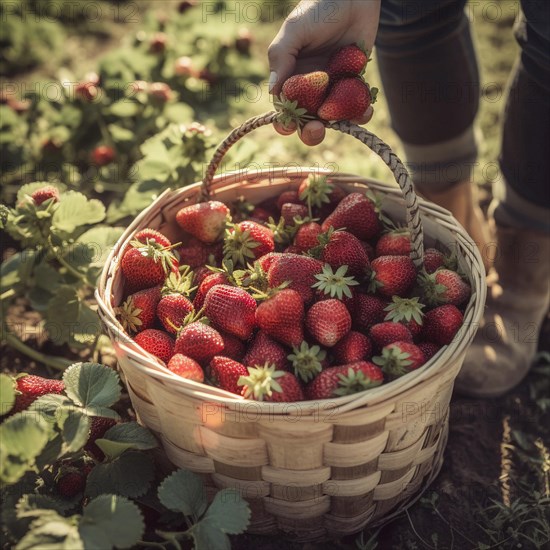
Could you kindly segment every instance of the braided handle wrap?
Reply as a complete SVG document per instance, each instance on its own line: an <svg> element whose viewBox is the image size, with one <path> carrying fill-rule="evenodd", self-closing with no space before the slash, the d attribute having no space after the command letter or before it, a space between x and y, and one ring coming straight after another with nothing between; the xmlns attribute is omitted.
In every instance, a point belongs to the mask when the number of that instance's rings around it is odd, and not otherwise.
<svg viewBox="0 0 550 550"><path fill-rule="evenodd" d="M342 132L351 136L363 143L381 158L393 173L394 177L402 192L405 201L407 225L411 235L411 252L410 256L417 268L422 267L424 254L423 239L423 233L418 204L418 199L414 190L412 181L403 163L387 144L370 132L363 128L347 121L325 123L326 128ZM209 195L209 188L216 172L223 158L232 146L250 132L260 127L272 124L277 118L279 114L276 110L249 119L231 132L217 148L206 170L201 189L201 198L208 199Z"/></svg>

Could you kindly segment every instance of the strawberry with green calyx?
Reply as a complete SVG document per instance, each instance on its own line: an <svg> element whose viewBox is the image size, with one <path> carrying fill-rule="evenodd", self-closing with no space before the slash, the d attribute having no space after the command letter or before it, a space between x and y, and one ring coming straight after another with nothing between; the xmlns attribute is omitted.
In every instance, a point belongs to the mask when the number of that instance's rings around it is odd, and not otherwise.
<svg viewBox="0 0 550 550"><path fill-rule="evenodd" d="M305 340L298 346L293 346L293 353L288 355L288 360L292 363L296 376L305 382L312 380L317 374L321 372L326 356L326 351L321 349L320 346L316 345L310 346Z"/></svg>
<svg viewBox="0 0 550 550"><path fill-rule="evenodd" d="M300 200L298 191L293 190L289 190L281 193L278 197L276 202L277 208L280 213L283 205L287 203L302 204L304 203Z"/></svg>
<svg viewBox="0 0 550 550"><path fill-rule="evenodd" d="M210 361L208 368L208 372L209 378L213 385L220 388L240 396L242 389L238 382L242 376L248 376L248 369L242 363L223 356L215 355Z"/></svg>
<svg viewBox="0 0 550 550"><path fill-rule="evenodd" d="M272 232L275 244L279 247L283 248L291 244L299 228L306 221L299 219L288 222L282 215L277 223L271 216L268 221L267 226Z"/></svg>
<svg viewBox="0 0 550 550"><path fill-rule="evenodd" d="M323 272L314 276L318 280L311 288L317 288L325 294L330 296L332 298L337 298L341 301L344 296L352 299L352 294L350 287L360 284L351 276L346 276L348 269L348 265L342 265L334 272L331 266L328 263L323 266Z"/></svg>
<svg viewBox="0 0 550 550"><path fill-rule="evenodd" d="M56 476L55 482L57 491L61 497L70 499L84 492L86 485L86 480L87 476L81 471L74 467L62 467Z"/></svg>
<svg viewBox="0 0 550 550"><path fill-rule="evenodd" d="M320 301L313 304L306 314L306 326L311 335L322 345L328 347L333 346L350 331L352 323L351 317L349 312L345 305L340 301L335 299Z"/></svg>
<svg viewBox="0 0 550 550"><path fill-rule="evenodd" d="M396 379L422 366L427 361L421 349L415 345L409 342L402 342L398 341L384 347L380 356L373 357L373 361L376 365L380 366L385 375L390 379Z"/></svg>
<svg viewBox="0 0 550 550"><path fill-rule="evenodd" d="M463 304L470 296L471 292L471 288L469 284L465 282L457 272L444 268L440 268L430 275L425 271L419 275L418 280L424 299L428 305L433 306L443 304L452 304L457 306Z"/></svg>
<svg viewBox="0 0 550 550"><path fill-rule="evenodd" d="M161 298L161 291L159 285L154 287L142 290L128 296L122 305L116 308L116 313L125 331L131 333L136 333L154 326L156 318L156 313L157 307Z"/></svg>
<svg viewBox="0 0 550 550"><path fill-rule="evenodd" d="M384 309L387 313L384 318L385 321L391 321L404 324L410 331L413 337L418 337L422 329L424 313L422 311L426 306L419 302L419 297L407 298L402 298L398 296L393 296L391 303L387 305Z"/></svg>
<svg viewBox="0 0 550 550"><path fill-rule="evenodd" d="M234 264L246 265L247 261L254 260L268 253L274 251L275 245L272 231L266 227L251 221L246 221L235 224L229 224L225 232L223 251L226 259L231 259Z"/></svg>
<svg viewBox="0 0 550 550"><path fill-rule="evenodd" d="M134 338L134 341L147 352L153 355L165 363L168 362L174 353L174 340L168 333L157 329L145 329L137 334Z"/></svg>
<svg viewBox="0 0 550 550"><path fill-rule="evenodd" d="M242 288L226 285L216 285L209 290L204 301L204 310L205 314L214 326L219 329L234 335L243 340L247 340L251 336L256 325L255 315L257 306L256 302L252 296Z"/></svg>
<svg viewBox="0 0 550 550"><path fill-rule="evenodd" d="M334 356L335 361L342 364L350 363L367 359L371 356L372 350L372 344L370 340L365 334L351 330L331 349Z"/></svg>
<svg viewBox="0 0 550 550"><path fill-rule="evenodd" d="M93 149L91 156L91 160L93 164L99 167L106 166L110 164L115 160L116 154L115 150L111 146L105 145L100 145Z"/></svg>
<svg viewBox="0 0 550 550"><path fill-rule="evenodd" d="M250 367L259 364L269 363L275 365L278 370L286 370L288 366L287 352L284 347L268 335L268 334L261 330L257 332L253 341L245 355L242 362L245 366Z"/></svg>
<svg viewBox="0 0 550 550"><path fill-rule="evenodd" d="M353 394L382 385L383 379L383 374L380 368L372 363L365 361L359 361L354 363L338 366L330 367L324 370L311 382L306 387L306 397L313 400L318 399L327 399L333 397Z"/></svg>
<svg viewBox="0 0 550 550"><path fill-rule="evenodd" d="M97 460L103 460L105 456L102 450L95 443L97 439L101 439L110 428L117 424L115 419L103 417L95 416L91 418L90 433L84 449Z"/></svg>
<svg viewBox="0 0 550 550"><path fill-rule="evenodd" d="M187 379L202 383L204 380L204 372L201 366L193 359L181 354L174 354L166 366L170 371L177 375Z"/></svg>
<svg viewBox="0 0 550 550"><path fill-rule="evenodd" d="M59 201L59 191L55 186L47 185L36 190L30 195L36 206L39 206L46 201L52 201L53 204Z"/></svg>
<svg viewBox="0 0 550 550"><path fill-rule="evenodd" d="M38 398L48 394L59 394L63 393L65 386L64 382L60 380L50 379L34 375L23 374L18 376L14 379L15 385L15 402L10 412L15 413L25 410Z"/></svg>
<svg viewBox="0 0 550 550"><path fill-rule="evenodd" d="M189 357L202 364L208 363L213 356L217 355L223 351L225 346L224 341L220 333L214 328L209 325L208 319L202 316L202 310L190 314L184 321L183 325L178 331L174 348L174 354L181 354Z"/></svg>
<svg viewBox="0 0 550 550"><path fill-rule="evenodd" d="M295 376L287 371L277 370L275 365L266 362L263 366L248 367L248 375L244 375L239 378L238 383L242 388L242 393L243 397L257 401L280 402L292 402L304 400L303 390L299 382Z"/></svg>
<svg viewBox="0 0 550 550"><path fill-rule="evenodd" d="M161 290L161 297L156 308L156 315L164 327L169 333L176 334L187 315L195 310L193 304L188 298L190 293L195 289L191 287L192 281L192 275L187 268L184 275L173 273L169 276Z"/></svg>
<svg viewBox="0 0 550 550"><path fill-rule="evenodd" d="M390 297L395 295L403 297L408 292L414 283L417 275L415 265L409 257L405 256L380 256L372 261L370 265L371 269L370 283L368 289L371 292L377 292L385 296Z"/></svg>
<svg viewBox="0 0 550 550"><path fill-rule="evenodd" d="M458 332L463 322L463 315L457 307L451 304L446 304L441 306L437 307L426 313L424 320L422 335L428 341L433 342L442 346L450 344L453 340Z"/></svg>
<svg viewBox="0 0 550 550"><path fill-rule="evenodd" d="M280 98L275 98L274 105L275 110L278 111L277 120L284 128L298 127L298 132L309 121L313 120L314 116L308 114L307 109L299 107L297 101L291 101L287 99L281 94Z"/></svg>
<svg viewBox="0 0 550 550"><path fill-rule="evenodd" d="M331 79L348 75L355 75L359 76L364 74L367 64L370 60L368 51L365 47L364 42L359 43L355 43L344 46L338 50L331 56L326 70Z"/></svg>
<svg viewBox="0 0 550 550"><path fill-rule="evenodd" d="M223 242L218 242L211 244L206 244L193 237L191 237L186 244L177 249L177 254L179 255L180 263L187 265L194 269L206 265L219 265L223 258Z"/></svg>
<svg viewBox="0 0 550 550"><path fill-rule="evenodd" d="M378 296L357 293L354 297L351 309L353 324L354 328L359 331L366 332L374 325L383 321L386 314L384 308L388 305L388 301Z"/></svg>
<svg viewBox="0 0 550 550"><path fill-rule="evenodd" d="M309 73L294 75L287 79L282 86L281 96L278 102L283 111L287 110L291 113L296 114L297 109L303 109L308 115L315 115L323 102L329 85L329 75L323 71L317 71Z"/></svg>
<svg viewBox="0 0 550 550"><path fill-rule="evenodd" d="M272 265L273 265L277 262L279 258L283 257L284 254L279 252L273 252L265 255L260 258L256 261L262 270L267 274Z"/></svg>
<svg viewBox="0 0 550 550"><path fill-rule="evenodd" d="M383 256L389 256L396 255L409 256L411 251L410 230L403 228L397 228L388 231L382 234L376 244L375 253L376 257Z"/></svg>
<svg viewBox="0 0 550 550"><path fill-rule="evenodd" d="M204 243L211 244L222 238L229 214L229 208L221 202L217 201L209 201L187 206L179 210L176 215L176 220L179 226L185 231Z"/></svg>
<svg viewBox="0 0 550 550"><path fill-rule="evenodd" d="M382 322L371 327L368 334L373 344L374 349L378 352L391 343L398 341L413 343L413 336L407 327L400 323L390 322Z"/></svg>
<svg viewBox="0 0 550 550"><path fill-rule="evenodd" d="M292 225L298 225L305 222L311 219L311 214L308 210L307 206L300 204L290 203L286 203L282 205L281 212L281 218L284 219L287 224Z"/></svg>
<svg viewBox="0 0 550 550"><path fill-rule="evenodd" d="M261 261L257 260L252 264L248 264L246 270L239 270L234 273L234 277L237 285L247 289L252 288L259 290L263 292L268 290L269 286L267 275L267 272L263 269ZM270 254L263 257L264 258Z"/></svg>
<svg viewBox="0 0 550 550"><path fill-rule="evenodd" d="M309 213L309 218L313 217L312 213L314 208L320 209L325 204L330 204L331 200L330 196L334 189L333 185L329 183L327 177L314 174L309 174L308 178L299 186L299 197L307 206Z"/></svg>
<svg viewBox="0 0 550 550"><path fill-rule="evenodd" d="M134 236L134 240L136 240L144 244L147 244L147 241L150 240L154 241L164 248L169 248L172 244L168 238L164 235L158 231L151 228L144 228L136 233Z"/></svg>
<svg viewBox="0 0 550 550"><path fill-rule="evenodd" d="M317 111L317 116L321 119L327 121L347 121L361 118L365 113L370 105L376 101L376 97L378 92L378 88L370 88L366 82L360 78L354 77L343 77L332 86L328 95Z"/></svg>
<svg viewBox="0 0 550 550"><path fill-rule="evenodd" d="M428 274L434 273L436 270L445 265L445 255L440 251L434 248L429 248L425 250L423 260L424 264L424 268Z"/></svg>
<svg viewBox="0 0 550 550"><path fill-rule="evenodd" d="M294 244L301 252L305 252L319 245L318 236L323 232L320 224L314 221L311 221L299 226L294 237Z"/></svg>

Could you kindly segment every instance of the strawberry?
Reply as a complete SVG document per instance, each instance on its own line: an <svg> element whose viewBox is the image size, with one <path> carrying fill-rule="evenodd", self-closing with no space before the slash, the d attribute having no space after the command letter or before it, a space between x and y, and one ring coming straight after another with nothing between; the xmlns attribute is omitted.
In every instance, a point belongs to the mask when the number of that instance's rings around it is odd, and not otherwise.
<svg viewBox="0 0 550 550"><path fill-rule="evenodd" d="M375 88L370 89L368 85L362 79L354 77L344 77L333 85L327 97L317 111L317 116L323 120L330 121L353 120L361 117L376 99L377 89Z"/></svg>
<svg viewBox="0 0 550 550"><path fill-rule="evenodd" d="M240 53L244 55L250 55L250 49L252 42L252 35L248 28L244 28L239 29L237 38L235 40L235 49Z"/></svg>
<svg viewBox="0 0 550 550"><path fill-rule="evenodd" d="M169 248L164 247L155 241L149 240L146 244L136 241L132 241L124 253L121 262L121 269L131 289L136 290L141 290L145 288L150 288L163 282L170 272L175 272L178 267L178 261Z"/></svg>
<svg viewBox="0 0 550 550"><path fill-rule="evenodd" d="M350 276L360 276L365 274L370 264L367 254L359 239L349 232L342 230L334 231L331 227L326 234L322 234L319 240L322 248L321 257L322 261L329 264L332 268L336 269L347 264Z"/></svg>
<svg viewBox="0 0 550 550"><path fill-rule="evenodd" d="M299 197L298 192L294 190L289 190L281 193L277 199L277 206L279 213L281 210L283 205L286 203L303 204Z"/></svg>
<svg viewBox="0 0 550 550"><path fill-rule="evenodd" d="M64 382L59 380L49 379L34 375L23 375L15 379L15 391L16 395L15 402L11 411L13 414L27 409L35 400L44 395L51 394L61 394L65 388Z"/></svg>
<svg viewBox="0 0 550 550"><path fill-rule="evenodd" d="M311 115L315 115L323 103L329 83L329 76L326 72L320 71L311 72L311 73L295 75L286 80L282 88L282 94L287 102L297 102L298 107L304 109Z"/></svg>
<svg viewBox="0 0 550 550"><path fill-rule="evenodd" d="M214 385L230 392L240 395L242 390L242 389L238 382L241 377L248 375L248 369L242 364L229 358L221 356L214 356L210 362L209 367L209 375L210 379Z"/></svg>
<svg viewBox="0 0 550 550"><path fill-rule="evenodd" d="M359 392L378 386L383 383L383 374L379 367L367 361L360 361L338 366L330 367L322 371L306 388L306 397L309 399L327 399L333 397L353 394Z"/></svg>
<svg viewBox="0 0 550 550"><path fill-rule="evenodd" d="M111 164L114 160L116 155L114 150L111 146L102 145L93 149L91 155L91 159L93 163L97 166L102 167Z"/></svg>
<svg viewBox="0 0 550 550"><path fill-rule="evenodd" d="M224 342L222 337L217 330L200 321L196 321L182 327L178 334L176 340L174 352L188 356L200 363L204 363L210 361L212 357L220 353L224 348Z"/></svg>
<svg viewBox="0 0 550 550"><path fill-rule="evenodd" d="M116 309L118 316L123 327L127 332L134 333L153 327L155 323L157 306L161 298L161 293L159 285L154 287L142 290L128 296L122 305Z"/></svg>
<svg viewBox="0 0 550 550"><path fill-rule="evenodd" d="M41 205L44 201L50 200L54 203L59 202L59 191L57 188L50 185L47 185L34 191L31 195L31 197L37 206Z"/></svg>
<svg viewBox="0 0 550 550"><path fill-rule="evenodd" d="M318 237L322 232L321 226L316 222L309 222L300 226L297 231L294 240L294 244L301 252L305 252L319 244Z"/></svg>
<svg viewBox="0 0 550 550"><path fill-rule="evenodd" d="M110 418L96 416L91 418L90 433L86 444L83 449L89 453L98 460L102 460L105 456L102 450L97 446L95 442L97 439L101 439L110 428L117 424L117 423L114 419Z"/></svg>
<svg viewBox="0 0 550 550"><path fill-rule="evenodd" d="M162 53L166 50L166 46L168 41L167 35L163 32L156 32L152 37L149 43L149 49L151 53L157 54Z"/></svg>
<svg viewBox="0 0 550 550"><path fill-rule="evenodd" d="M441 346L438 345L432 342L425 341L417 344L420 349L424 355L427 361L433 357L439 350Z"/></svg>
<svg viewBox="0 0 550 550"><path fill-rule="evenodd" d="M176 75L181 76L197 76L197 72L193 65L193 59L187 56L181 56L175 60L173 68Z"/></svg>
<svg viewBox="0 0 550 550"><path fill-rule="evenodd" d="M318 345L309 346L307 342L303 341L299 347L295 346L293 348L293 353L288 355L288 360L292 363L296 376L305 382L307 382L315 377L322 369L326 362L326 351L321 349Z"/></svg>
<svg viewBox="0 0 550 550"><path fill-rule="evenodd" d="M177 251L182 265L187 265L193 268L203 267L205 264L212 265L218 265L221 263L223 256L223 244L220 242L212 244L206 244L192 237L186 244L180 247Z"/></svg>
<svg viewBox="0 0 550 550"><path fill-rule="evenodd" d="M368 53L365 49L355 44L351 44L341 48L332 55L327 66L327 72L332 79L346 75L362 75L369 60Z"/></svg>
<svg viewBox="0 0 550 550"><path fill-rule="evenodd" d="M272 265L284 254L277 252L272 252L263 256L257 260L258 264L265 273L267 273Z"/></svg>
<svg viewBox="0 0 550 550"><path fill-rule="evenodd" d="M287 353L283 347L261 329L256 335L252 344L246 353L242 362L246 367L252 367L268 363L275 366L278 370L285 370L288 366Z"/></svg>
<svg viewBox="0 0 550 550"><path fill-rule="evenodd" d="M174 373L184 378L198 382L204 382L204 373L200 365L194 360L182 354L174 354L167 364L167 368Z"/></svg>
<svg viewBox="0 0 550 550"><path fill-rule="evenodd" d="M204 310L206 315L215 327L234 335L243 340L250 338L255 327L256 301L244 289L227 285L215 285L207 293L204 303Z"/></svg>
<svg viewBox="0 0 550 550"><path fill-rule="evenodd" d="M349 312L344 304L335 298L314 303L306 314L306 327L315 339L322 345L328 347L332 347L344 336L350 331L352 322Z"/></svg>
<svg viewBox="0 0 550 550"><path fill-rule="evenodd" d="M416 269L411 259L406 256L381 256L372 260L371 267L371 281L369 287L369 291L376 291L385 296L390 297L394 295L401 296L405 295L415 282L416 276Z"/></svg>
<svg viewBox="0 0 550 550"><path fill-rule="evenodd" d="M252 221L244 221L237 224L230 225L226 230L224 240L224 253L225 257L231 259L236 264L244 264L248 261L257 259L264 255L274 251L275 247L273 232L268 228Z"/></svg>
<svg viewBox="0 0 550 550"><path fill-rule="evenodd" d="M318 280L311 288L318 288L322 295L320 299L325 299L329 297L336 298L340 300L348 299L348 301L353 301L353 295L350 287L360 284L354 278L346 275L348 267L347 265L343 265L334 272L332 268L329 264L324 264L322 273L314 276Z"/></svg>
<svg viewBox="0 0 550 550"><path fill-rule="evenodd" d="M86 484L86 477L82 472L76 471L70 471L60 476L56 481L57 492L64 498L72 498L84 491Z"/></svg>
<svg viewBox="0 0 550 550"><path fill-rule="evenodd" d="M154 82L149 85L147 90L150 97L153 101L161 105L162 105L168 101L172 98L173 92L169 85L163 82Z"/></svg>
<svg viewBox="0 0 550 550"><path fill-rule="evenodd" d="M443 267L445 263L445 255L440 251L434 248L429 248L424 251L424 267L427 273L431 274L441 267Z"/></svg>
<svg viewBox="0 0 550 550"><path fill-rule="evenodd" d="M381 235L376 245L375 252L375 256L395 256L399 255L404 256L409 256L411 251L410 232L406 229L395 229Z"/></svg>
<svg viewBox="0 0 550 550"><path fill-rule="evenodd" d="M271 288L277 287L288 280L289 284L287 288L295 290L300 294L306 303L311 301L313 297L313 291L311 287L317 282L315 275L322 273L323 263L316 259L291 253L284 253L271 265L268 271L268 281Z"/></svg>
<svg viewBox="0 0 550 550"><path fill-rule="evenodd" d="M463 315L457 307L451 304L447 304L437 307L426 313L424 320L423 335L425 339L443 346L451 343L463 323Z"/></svg>
<svg viewBox="0 0 550 550"><path fill-rule="evenodd" d="M373 202L362 193L355 192L350 194L343 198L333 212L326 218L322 224L322 229L326 232L331 226L335 229L344 229L361 240L368 240L374 238L379 234L382 227Z"/></svg>
<svg viewBox="0 0 550 550"><path fill-rule="evenodd" d="M308 216L308 207L302 204L288 203L283 203L281 210L281 216L287 224L292 225L296 223L296 219L300 220Z"/></svg>
<svg viewBox="0 0 550 550"><path fill-rule="evenodd" d="M302 253L301 249L294 245L290 245L286 247L283 252L287 254L300 254Z"/></svg>
<svg viewBox="0 0 550 550"><path fill-rule="evenodd" d="M193 269L193 283L198 289L203 281L209 276L213 274L212 270L205 266L200 266Z"/></svg>
<svg viewBox="0 0 550 550"><path fill-rule="evenodd" d="M224 343L223 356L242 362L242 360L246 352L246 347L244 342L235 336L226 332L220 331L220 335L221 335Z"/></svg>
<svg viewBox="0 0 550 550"><path fill-rule="evenodd" d="M383 321L385 316L384 308L388 305L387 301L377 296L357 293L354 297L351 309L353 324L354 328L359 331L366 332L374 325Z"/></svg>
<svg viewBox="0 0 550 550"><path fill-rule="evenodd" d="M249 216L250 221L253 221L260 224L264 224L268 222L269 218L271 217L271 213L265 209L260 207L255 207L250 213L250 218Z"/></svg>
<svg viewBox="0 0 550 550"><path fill-rule="evenodd" d="M162 248L168 248L172 246L172 244L168 238L158 231L151 228L146 228L137 232L134 236L134 240L138 241L146 245L148 240L152 240L159 244Z"/></svg>
<svg viewBox="0 0 550 550"><path fill-rule="evenodd" d="M162 330L152 329L145 329L137 334L134 338L134 341L146 351L157 357L163 362L167 363L174 353L174 341L170 335Z"/></svg>
<svg viewBox="0 0 550 550"><path fill-rule="evenodd" d="M182 14L186 12L197 5L197 0L183 0L179 2L177 9L180 14Z"/></svg>
<svg viewBox="0 0 550 550"><path fill-rule="evenodd" d="M256 322L259 328L276 340L288 346L297 346L303 341L304 304L301 295L294 289L284 288L258 305L256 312Z"/></svg>
<svg viewBox="0 0 550 550"><path fill-rule="evenodd" d="M342 190L329 183L327 177L312 173L307 178L303 180L298 189L299 199L307 205L310 217L312 217L313 211L320 212L323 207L329 205L332 211L337 204L345 194L341 195Z"/></svg>
<svg viewBox="0 0 550 550"><path fill-rule="evenodd" d="M381 355L373 358L373 362L380 367L385 375L390 379L395 379L408 373L418 368L427 361L421 349L415 345L409 342L396 341L386 346L382 350Z"/></svg>
<svg viewBox="0 0 550 550"><path fill-rule="evenodd" d="M176 334L188 314L194 312L194 306L188 298L181 294L172 293L163 296L159 302L156 310L156 314L166 331L172 334Z"/></svg>
<svg viewBox="0 0 550 550"><path fill-rule="evenodd" d="M401 341L413 343L413 337L409 330L402 323L388 322L382 322L371 327L368 334L373 344L374 349L378 351L382 350L385 346L397 341Z"/></svg>
<svg viewBox="0 0 550 550"><path fill-rule="evenodd" d="M262 367L248 367L248 375L241 376L238 383L242 388L242 395L246 398L253 399L258 401L279 402L287 402L304 401L304 396L302 388L298 380L294 375L287 371L277 370L275 366L267 363Z"/></svg>
<svg viewBox="0 0 550 550"><path fill-rule="evenodd" d="M375 251L372 245L369 243L365 241L361 241L361 243L369 259L369 261L372 261L375 257Z"/></svg>
<svg viewBox="0 0 550 550"><path fill-rule="evenodd" d="M401 323L409 329L414 338L418 337L422 331L423 319L424 314L421 310L426 306L419 302L419 297L409 298L401 298L397 296L392 296L392 302L385 307L383 311L387 312L384 318L385 321L391 321Z"/></svg>
<svg viewBox="0 0 550 550"><path fill-rule="evenodd" d="M362 333L355 331L350 331L334 346L332 350L335 360L340 364L345 364L363 360L369 358L372 352L372 344L368 337Z"/></svg>
<svg viewBox="0 0 550 550"><path fill-rule="evenodd" d="M419 277L419 283L421 287L423 295L427 304L432 306L442 304L462 305L470 296L471 292L471 287L454 271L448 269L440 268L432 274L422 273Z"/></svg>
<svg viewBox="0 0 550 550"><path fill-rule="evenodd" d="M229 208L224 204L218 201L209 201L187 206L180 209L176 215L176 221L181 228L195 237L203 243L211 244L221 239L229 213Z"/></svg>
<svg viewBox="0 0 550 550"><path fill-rule="evenodd" d="M75 88L75 97L85 102L91 102L99 96L99 90L96 83L91 81L83 82L77 84Z"/></svg>

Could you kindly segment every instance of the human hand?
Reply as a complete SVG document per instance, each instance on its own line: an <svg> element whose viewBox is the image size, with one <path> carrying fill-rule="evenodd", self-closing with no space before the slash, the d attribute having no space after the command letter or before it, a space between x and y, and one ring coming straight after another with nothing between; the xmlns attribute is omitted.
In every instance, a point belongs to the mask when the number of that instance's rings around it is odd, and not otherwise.
<svg viewBox="0 0 550 550"><path fill-rule="evenodd" d="M359 1L347 0L302 0L284 22L269 48L268 55L271 73L269 81L270 93L279 96L283 84L290 76L325 69L331 55L343 46L353 43L364 43L367 49L371 52L377 31L380 11L380 0L363 0ZM312 146L322 142L325 135L325 127L321 121L313 121L304 125L300 137L305 144ZM275 128L281 135L288 135L297 130L295 125L284 126L279 123L274 123ZM362 118L352 121L364 125L372 118L374 108L370 105Z"/></svg>

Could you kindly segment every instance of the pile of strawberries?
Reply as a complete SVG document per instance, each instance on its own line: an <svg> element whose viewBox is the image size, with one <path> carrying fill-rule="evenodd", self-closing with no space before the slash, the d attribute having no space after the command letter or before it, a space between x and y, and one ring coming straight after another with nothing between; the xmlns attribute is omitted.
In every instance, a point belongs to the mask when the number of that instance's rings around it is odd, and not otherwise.
<svg viewBox="0 0 550 550"><path fill-rule="evenodd" d="M457 269L456 260L433 248L426 250L423 268L418 271L410 258L411 244L408 229L396 227L380 210L376 196L357 192L348 194L324 176L310 175L297 187L254 206L242 200L230 207L216 200L183 207L175 218L181 230L180 243L174 244L153 228L140 230L123 253L121 267L127 291L124 303L116 310L122 325L142 348L164 362L173 373L195 381L210 384L250 399L281 402L331 398L370 389L417 369L454 338L463 322L463 310L470 295L470 286Z"/></svg>
<svg viewBox="0 0 550 550"><path fill-rule="evenodd" d="M286 80L283 85L281 95L275 103L276 108L281 112L280 122L286 125L291 122L300 124L310 119L317 118L327 121L336 121L360 119L365 113L370 105L376 101L377 88L371 88L363 77L369 58L367 50L361 45L351 44L338 49L330 59L325 71L316 71L304 74L295 75Z"/></svg>

